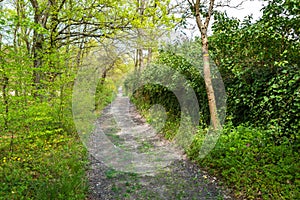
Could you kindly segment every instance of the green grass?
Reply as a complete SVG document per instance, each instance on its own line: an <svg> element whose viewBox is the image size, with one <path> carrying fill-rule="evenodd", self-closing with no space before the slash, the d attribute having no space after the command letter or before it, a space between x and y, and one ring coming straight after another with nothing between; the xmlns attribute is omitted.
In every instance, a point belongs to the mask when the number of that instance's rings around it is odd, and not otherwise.
<svg viewBox="0 0 300 200"><path fill-rule="evenodd" d="M221 178L226 184L234 189L236 198L259 199L299 199L300 177L299 168L300 170L299 153L295 144L291 145L288 141L276 145L272 137L271 131L265 131L250 127L244 126L232 127L231 125L227 125L214 149L203 159L198 159L198 154L203 138L203 131L199 134L188 152L191 159L198 161L199 164L211 173Z"/></svg>
<svg viewBox="0 0 300 200"><path fill-rule="evenodd" d="M149 142L145 141L142 141L141 144L142 145L137 148L140 153L145 153L149 152L153 147L154 149L154 145Z"/></svg>
<svg viewBox="0 0 300 200"><path fill-rule="evenodd" d="M19 152L10 157L4 157L1 159L2 163L0 168L2 172L0 176L1 182L0 199L84 199L87 188L85 176L85 160L84 149L81 149L81 145L76 142L71 142L67 144L56 146L56 148L51 150L29 150L25 148L26 152Z"/></svg>
<svg viewBox="0 0 300 200"><path fill-rule="evenodd" d="M57 117L57 110L51 106L43 103L30 106L25 110L9 113L14 117L10 119L9 129L2 131L0 139L0 199L69 199L85 199L87 191L87 181L85 173L87 161L87 152L80 140L76 132L72 128L72 124L68 124L71 120L64 119L69 122L64 122Z"/></svg>
<svg viewBox="0 0 300 200"><path fill-rule="evenodd" d="M64 200L69 199L86 199L88 191L88 181L86 175L88 163L87 151L78 135L73 122L70 100L64 100L63 104L60 104L58 99L54 99L50 102L38 103L35 99L31 99L26 105L16 97L11 97L12 99L9 105L9 111L8 116L0 115L0 125L4 123L4 118L8 119L8 128L0 127L0 199L10 200L29 199L45 200L52 199L60 199ZM114 99L113 88L106 86L97 92L96 99L97 108L102 109ZM0 109L5 109L0 101ZM63 105L63 111L61 106Z"/></svg>

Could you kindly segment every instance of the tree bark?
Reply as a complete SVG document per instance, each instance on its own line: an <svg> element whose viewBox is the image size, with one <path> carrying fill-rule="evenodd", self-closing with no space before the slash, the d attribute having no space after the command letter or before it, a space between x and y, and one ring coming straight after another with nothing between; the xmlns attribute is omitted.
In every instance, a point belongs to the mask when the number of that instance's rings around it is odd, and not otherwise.
<svg viewBox="0 0 300 200"><path fill-rule="evenodd" d="M8 115L9 111L8 98L8 86L9 80L5 72L4 68L2 69L3 71L2 89L3 103L5 108L4 115L4 130L7 130L8 128ZM0 53L2 50L2 36L0 33ZM0 63L2 63L2 58L0 54ZM2 67L2 64L1 65Z"/></svg>
<svg viewBox="0 0 300 200"><path fill-rule="evenodd" d="M197 25L200 32L201 33L202 47L203 68L204 76L205 83L208 100L210 115L212 126L214 130L218 130L220 127L220 123L217 112L216 100L214 90L212 83L211 69L210 62L208 40L207 31L213 10L214 4L214 0L210 0L210 2L207 15L204 23L202 22L200 8L200 0L196 0L194 7Z"/></svg>
<svg viewBox="0 0 300 200"><path fill-rule="evenodd" d="M144 67L143 56L143 49L138 49L138 53L139 51L138 55L139 69L140 73L142 71Z"/></svg>
<svg viewBox="0 0 300 200"><path fill-rule="evenodd" d="M43 34L39 33L39 32L35 27L33 34L32 55L33 53L33 66L34 70L33 75L33 82L35 87L34 96L36 97L38 96L37 92L41 87L41 81L42 75L41 66L42 68L43 41L44 39ZM47 19L47 15L43 16L43 14L37 1L38 0L30 0L32 6L34 10L34 20L35 24L37 24L45 28Z"/></svg>
<svg viewBox="0 0 300 200"><path fill-rule="evenodd" d="M138 50L137 48L138 54L138 71L140 72L142 71L144 67L143 56L143 46L142 42L143 38L143 30L139 28L137 31L138 35ZM142 18L144 14L145 6L145 0L137 0L137 6L138 12L141 18L141 23L143 23L143 19Z"/></svg>
<svg viewBox="0 0 300 200"><path fill-rule="evenodd" d="M138 49L135 50L134 63L134 67L136 73L138 70L138 56L139 52L138 54Z"/></svg>
<svg viewBox="0 0 300 200"><path fill-rule="evenodd" d="M152 60L152 49L150 46L148 49L147 63L148 66L151 62Z"/></svg>

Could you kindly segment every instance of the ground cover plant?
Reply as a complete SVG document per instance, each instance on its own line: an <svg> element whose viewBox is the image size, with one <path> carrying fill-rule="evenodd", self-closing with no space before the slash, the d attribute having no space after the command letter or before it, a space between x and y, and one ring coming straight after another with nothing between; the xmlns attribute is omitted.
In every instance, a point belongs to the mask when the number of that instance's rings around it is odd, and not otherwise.
<svg viewBox="0 0 300 200"><path fill-rule="evenodd" d="M263 130L247 125L240 125L236 127L229 123L224 128L223 132L218 142L213 150L203 159L198 158L197 150L202 144L204 133L200 131L191 147L187 152L190 157L198 162L200 166L209 171L218 177L222 177L225 182L234 189L236 198L240 199L244 198L251 199L297 199L300 195L298 190L299 184L299 153L295 148L288 140L278 145L274 141L270 135L270 131Z"/></svg>
<svg viewBox="0 0 300 200"><path fill-rule="evenodd" d="M70 103L63 102L65 107L62 114L60 104L54 102L54 100L50 103L46 102L40 103L29 102L24 110L23 104L19 102L18 98L10 97L9 112L7 123L7 127L2 127L0 149L1 155L0 176L1 182L0 199L85 199L88 192L88 184L86 176L86 171L88 168L88 161L86 148L81 141L73 123ZM109 90L112 86L105 85L102 89L102 95L98 94L97 98L108 99L96 107L102 109L113 99L106 96L107 93L113 94L113 90ZM2 117L1 124L5 124Z"/></svg>
<svg viewBox="0 0 300 200"><path fill-rule="evenodd" d="M0 199L84 199L87 188L85 173L86 163L87 165L86 151L74 129L71 124L63 123L59 119L57 110L46 104L33 104L23 111L21 115L17 115L17 109L14 114L9 121L9 129L2 131L0 149L1 155L0 176L1 182Z"/></svg>

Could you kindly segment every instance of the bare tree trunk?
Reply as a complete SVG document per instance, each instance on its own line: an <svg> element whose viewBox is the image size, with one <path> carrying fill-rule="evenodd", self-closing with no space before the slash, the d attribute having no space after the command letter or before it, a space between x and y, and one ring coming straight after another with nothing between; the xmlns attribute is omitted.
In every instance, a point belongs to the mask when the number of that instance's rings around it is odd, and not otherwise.
<svg viewBox="0 0 300 200"><path fill-rule="evenodd" d="M19 43L20 40L18 38L18 34L20 26L20 5L19 0L17 0L15 1L17 13L18 19L16 25L14 29L13 39L14 53L15 51L16 55L18 55L18 51ZM15 88L15 92L16 96L19 96L19 92L17 88ZM20 80L17 80L17 84L20 85L21 85L21 84Z"/></svg>
<svg viewBox="0 0 300 200"><path fill-rule="evenodd" d="M76 65L77 69L80 67L81 63L82 54L84 42L84 40L83 38L79 46L79 50L76 57Z"/></svg>
<svg viewBox="0 0 300 200"><path fill-rule="evenodd" d="M5 107L4 116L4 129L7 130L8 128L8 115L9 111L8 98L8 82L9 80L7 76L5 75L4 74L3 81L2 92L3 98L3 102Z"/></svg>
<svg viewBox="0 0 300 200"><path fill-rule="evenodd" d="M147 63L148 66L151 62L152 60L152 49L150 46L148 49Z"/></svg>
<svg viewBox="0 0 300 200"><path fill-rule="evenodd" d="M196 0L196 3L194 4L196 19L197 25L199 30L201 34L202 44L202 51L203 63L204 77L208 99L209 109L211 118L211 122L214 130L218 130L220 127L220 123L217 112L216 100L214 90L212 83L210 60L208 46L208 40L207 31L210 20L213 10L214 4L214 0L210 0L210 3L207 15L204 23L202 22L200 8L200 0Z"/></svg>
<svg viewBox="0 0 300 200"><path fill-rule="evenodd" d="M40 84L42 73L40 69L42 65L42 55L41 57L42 51L42 41L43 36L35 31L34 30L33 43L33 68L35 69L34 72L33 77L33 81L35 85L37 90L40 88Z"/></svg>
<svg viewBox="0 0 300 200"><path fill-rule="evenodd" d="M34 70L33 77L33 82L35 87L34 96L36 97L38 96L37 92L41 87L41 83L42 73L41 69L42 65L43 41L43 34L39 33L38 30L34 29L33 38L32 52L33 56L33 66ZM47 15L43 16L43 14L40 10L39 4L38 4L37 0L30 0L31 4L34 9L34 20L35 24L39 24L43 27L45 27L47 19Z"/></svg>
<svg viewBox="0 0 300 200"><path fill-rule="evenodd" d="M204 77L208 99L209 109L211 117L211 122L214 130L215 129L216 130L220 128L220 124L219 119L217 113L216 100L214 90L212 83L211 69L210 66L210 59L208 49L208 43L207 36L202 36L202 50Z"/></svg>
<svg viewBox="0 0 300 200"><path fill-rule="evenodd" d="M85 38L82 38L81 42L79 46L79 50L76 58L76 63L77 61L76 66L78 70L81 64L82 64L82 60L84 53L84 47L86 42ZM83 31L85 32L87 27L87 26L85 23Z"/></svg>
<svg viewBox="0 0 300 200"><path fill-rule="evenodd" d="M135 67L134 65L135 72L139 71L138 70L138 64L139 66L138 61L138 53L139 55L138 50L137 48L135 51L134 62Z"/></svg>
<svg viewBox="0 0 300 200"><path fill-rule="evenodd" d="M139 52L138 53L139 69L139 71L142 71L144 67L143 56L143 50L142 49L138 49Z"/></svg>
<svg viewBox="0 0 300 200"><path fill-rule="evenodd" d="M143 70L144 66L143 57L143 47L142 43L143 37L142 39L143 35L143 31L142 29L138 29L138 47L137 51L138 57L138 70L139 72ZM138 12L141 18L144 14L145 6L145 0L137 0L137 6Z"/></svg>
<svg viewBox="0 0 300 200"><path fill-rule="evenodd" d="M9 111L8 98L8 82L9 80L6 74L4 69L2 69L3 73L2 88L3 103L5 108L4 115L4 130L7 130L8 128L8 115ZM2 36L0 33L0 52L2 52ZM2 67L2 58L0 54L0 63Z"/></svg>

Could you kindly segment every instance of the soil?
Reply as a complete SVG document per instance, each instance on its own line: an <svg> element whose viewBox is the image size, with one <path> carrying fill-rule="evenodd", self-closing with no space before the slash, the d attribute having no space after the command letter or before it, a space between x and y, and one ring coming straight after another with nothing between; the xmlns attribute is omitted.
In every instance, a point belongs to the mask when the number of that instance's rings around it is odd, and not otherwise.
<svg viewBox="0 0 300 200"><path fill-rule="evenodd" d="M96 123L95 130L90 136L87 146L89 151L90 165L88 172L89 185L90 187L88 200L115 200L119 199L126 200L147 199L156 200L166 200L221 199L232 199L229 194L229 190L225 189L218 180L199 168L196 164L188 160L183 151L175 147L173 143L162 138L145 120L137 111L134 105L130 102L128 97L122 95L121 89L118 95L112 104L105 108Z"/></svg>

